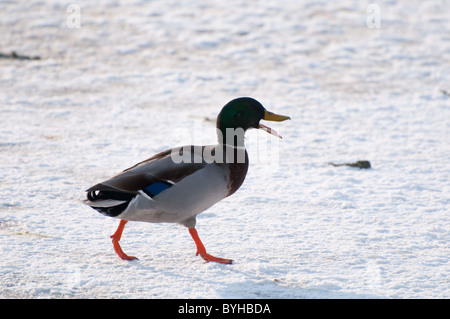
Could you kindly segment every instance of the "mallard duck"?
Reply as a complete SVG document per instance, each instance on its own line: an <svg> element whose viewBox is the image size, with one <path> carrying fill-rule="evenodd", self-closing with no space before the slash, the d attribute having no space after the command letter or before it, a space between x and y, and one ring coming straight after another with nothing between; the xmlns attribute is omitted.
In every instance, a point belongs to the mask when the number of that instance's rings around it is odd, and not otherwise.
<svg viewBox="0 0 450 319"><path fill-rule="evenodd" d="M231 195L243 184L248 168L248 155L244 145L244 136L246 129L259 128L280 138L277 132L260 123L260 120L281 121L290 119L290 117L268 112L255 98L243 97L232 100L223 107L218 116L216 123L219 144L203 146L186 146L169 149L159 153L110 178L87 189L87 199L85 203L104 215L120 219L119 225L115 233L111 236L114 249L118 256L125 260L133 260L137 257L126 255L119 244L125 225L128 221L138 221L154 223L176 223L186 226L196 245L197 253L206 261L231 264L231 259L219 258L208 254L195 228L196 216L221 200Z"/></svg>

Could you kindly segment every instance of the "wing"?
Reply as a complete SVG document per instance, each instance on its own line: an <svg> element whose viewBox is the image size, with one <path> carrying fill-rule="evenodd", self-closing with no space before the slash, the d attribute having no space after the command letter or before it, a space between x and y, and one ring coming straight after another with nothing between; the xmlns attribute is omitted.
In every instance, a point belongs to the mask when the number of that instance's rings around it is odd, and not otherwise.
<svg viewBox="0 0 450 319"><path fill-rule="evenodd" d="M152 198L158 194L169 188L181 180L207 165L203 160L199 161L204 148L200 146L186 146L181 148L168 149L153 156L148 159L129 168L109 179L93 186L87 189L87 199L86 204L97 210L101 213L110 216L116 216L125 210L129 203L138 193L143 192ZM173 152L179 152L175 154L182 156L186 160L179 163L175 162L172 157Z"/></svg>

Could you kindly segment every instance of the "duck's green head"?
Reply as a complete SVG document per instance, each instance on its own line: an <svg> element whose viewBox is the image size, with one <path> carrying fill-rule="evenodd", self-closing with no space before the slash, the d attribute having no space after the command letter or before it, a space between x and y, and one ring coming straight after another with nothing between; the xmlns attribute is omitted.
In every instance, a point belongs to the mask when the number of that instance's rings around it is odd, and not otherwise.
<svg viewBox="0 0 450 319"><path fill-rule="evenodd" d="M266 126L259 123L261 120L276 121L282 121L290 119L290 117L272 113L266 110L259 102L252 98L247 97L243 97L232 100L223 107L217 118L217 126L219 138L219 143L227 144L237 146L243 146L244 133L248 129L253 128L262 129L271 134L280 138L282 137L277 132Z"/></svg>

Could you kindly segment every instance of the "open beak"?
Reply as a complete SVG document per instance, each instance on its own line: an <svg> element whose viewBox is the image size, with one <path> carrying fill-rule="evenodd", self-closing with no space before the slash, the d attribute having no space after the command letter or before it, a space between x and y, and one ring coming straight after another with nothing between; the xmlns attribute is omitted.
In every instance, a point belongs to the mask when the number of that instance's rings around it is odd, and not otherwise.
<svg viewBox="0 0 450 319"><path fill-rule="evenodd" d="M273 113L266 110L265 109L265 113L263 119L269 121L275 121L279 122L292 119L288 116L278 115ZM259 124L259 129L261 129L279 138L282 138L276 131L260 123Z"/></svg>

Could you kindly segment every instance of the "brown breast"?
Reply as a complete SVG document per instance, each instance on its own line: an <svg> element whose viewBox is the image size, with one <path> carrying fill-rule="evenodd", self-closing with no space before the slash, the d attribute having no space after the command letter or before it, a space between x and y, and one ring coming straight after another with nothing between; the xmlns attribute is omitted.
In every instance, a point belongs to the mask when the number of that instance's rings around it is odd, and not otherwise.
<svg viewBox="0 0 450 319"><path fill-rule="evenodd" d="M229 171L229 178L228 187L229 191L227 197L231 195L239 189L243 182L246 176L248 169L249 162L248 155L247 151L243 148L232 148L228 146L225 151L232 152L232 154L226 154L227 161L225 165L228 165Z"/></svg>

